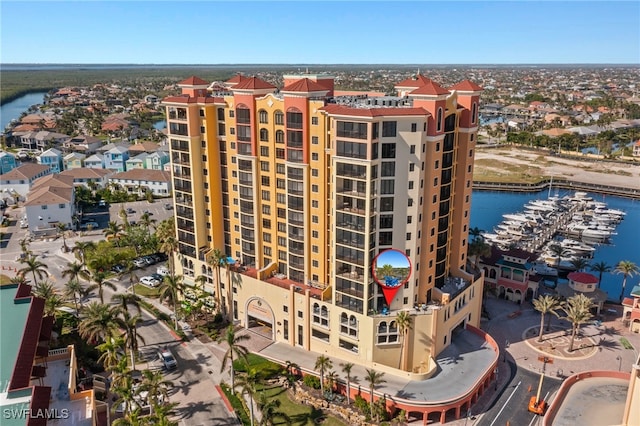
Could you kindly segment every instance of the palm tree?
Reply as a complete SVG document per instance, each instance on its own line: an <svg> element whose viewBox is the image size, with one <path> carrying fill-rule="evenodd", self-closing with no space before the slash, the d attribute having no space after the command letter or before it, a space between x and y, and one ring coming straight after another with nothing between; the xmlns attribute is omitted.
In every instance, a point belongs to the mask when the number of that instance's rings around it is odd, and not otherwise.
<svg viewBox="0 0 640 426"><path fill-rule="evenodd" d="M153 407L153 414L148 417L149 423L154 426L177 426L178 422L173 421L168 418L174 414L174 410L178 404L176 403L165 403L165 404Z"/></svg>
<svg viewBox="0 0 640 426"><path fill-rule="evenodd" d="M585 259L580 257L579 258L575 258L571 260L571 264L576 270L577 271L581 271L585 269L589 266L589 262Z"/></svg>
<svg viewBox="0 0 640 426"><path fill-rule="evenodd" d="M545 317L548 312L554 315L558 316L557 309L561 308L561 304L558 299L548 295L543 295L545 296L540 296L536 299L533 300L534 309L541 313L541 318L540 329L539 333L538 342L542 342L542 338L544 329Z"/></svg>
<svg viewBox="0 0 640 426"><path fill-rule="evenodd" d="M79 306L78 302L80 298L84 295L86 290L82 284L76 279L73 279L65 283L65 296L72 299L74 303L77 315L79 312Z"/></svg>
<svg viewBox="0 0 640 426"><path fill-rule="evenodd" d="M62 236L63 242L63 250L64 252L68 252L68 247L66 243L66 232L68 229L67 225L64 223L59 222L56 224L56 228L58 232L58 234Z"/></svg>
<svg viewBox="0 0 640 426"><path fill-rule="evenodd" d="M142 381L140 387L140 391L147 391L148 397L155 414L157 408L167 403L169 398L169 390L173 387L173 383L169 380L165 380L161 371L142 370Z"/></svg>
<svg viewBox="0 0 640 426"><path fill-rule="evenodd" d="M549 252L556 256L555 266L558 267L562 261L564 257L566 257L569 253L569 249L568 251L565 247L564 249L560 244L551 244L548 248Z"/></svg>
<svg viewBox="0 0 640 426"><path fill-rule="evenodd" d="M79 332L82 337L90 341L104 341L108 338L119 334L120 330L118 318L118 307L107 305L94 301L84 306L79 325Z"/></svg>
<svg viewBox="0 0 640 426"><path fill-rule="evenodd" d="M255 369L251 369L244 374L238 376L238 380L236 384L240 389L240 394L242 395L247 394L249 399L250 409L250 421L252 426L253 426L254 422L254 406L253 402L255 396L257 392L256 386L260 381L260 377Z"/></svg>
<svg viewBox="0 0 640 426"><path fill-rule="evenodd" d="M126 416L137 408L141 408L136 400L137 389L135 389L131 375L125 373L117 383L112 382L113 393L114 393L120 397L113 403L112 410L123 404L123 411L125 416Z"/></svg>
<svg viewBox="0 0 640 426"><path fill-rule="evenodd" d="M30 273L33 275L34 285L37 285L37 278L41 279L47 275L47 271L48 267L45 263L39 261L36 256L30 256L19 261L26 265L18 271L18 274L23 275Z"/></svg>
<svg viewBox="0 0 640 426"><path fill-rule="evenodd" d="M409 332L413 327L413 319L407 311L399 311L396 317L396 322L402 338L401 347L400 368L406 371L407 358L408 352L406 346L407 340L407 336Z"/></svg>
<svg viewBox="0 0 640 426"><path fill-rule="evenodd" d="M15 276L10 278L10 283L14 285L28 285L26 278L22 275L19 274Z"/></svg>
<svg viewBox="0 0 640 426"><path fill-rule="evenodd" d="M477 227L474 227L469 229L469 236L472 237L472 241L474 241L477 239L482 239L484 242L483 232L485 231Z"/></svg>
<svg viewBox="0 0 640 426"><path fill-rule="evenodd" d="M174 255L178 249L178 241L176 237L175 224L173 218L170 218L161 222L156 229L156 235L160 243L159 251L167 255L168 256L169 268L171 274L175 274Z"/></svg>
<svg viewBox="0 0 640 426"><path fill-rule="evenodd" d="M325 372L333 367L332 361L328 357L324 355L319 355L316 360L315 366L314 368L320 372L320 376L321 392L324 397L324 376Z"/></svg>
<svg viewBox="0 0 640 426"><path fill-rule="evenodd" d="M136 408L130 412L126 414L122 417L117 419L112 422L112 426L143 426L148 425L147 417L141 415L141 408Z"/></svg>
<svg viewBox="0 0 640 426"><path fill-rule="evenodd" d="M219 311L221 308L221 277L220 268L226 264L226 260L227 256L219 249L214 249L209 256L208 263L213 266L216 270L216 284L215 297L217 306ZM227 276L228 285L231 286L230 278Z"/></svg>
<svg viewBox="0 0 640 426"><path fill-rule="evenodd" d="M572 326L572 333L570 343L569 352L573 352L573 346L575 337L581 325L589 321L592 317L590 310L593 304L590 298L581 293L579 293L567 299L567 304L561 308L566 314L565 320L571 322Z"/></svg>
<svg viewBox="0 0 640 426"><path fill-rule="evenodd" d="M107 338L105 342L97 346L97 349L102 353L98 360L103 365L105 369L110 370L114 369L120 362L122 357L120 353L124 348L124 340L119 337L111 337Z"/></svg>
<svg viewBox="0 0 640 426"><path fill-rule="evenodd" d="M66 269L62 271L62 277L66 278L68 277L70 281L75 281L79 282L79 278L83 275L83 265L76 262L67 262Z"/></svg>
<svg viewBox="0 0 640 426"><path fill-rule="evenodd" d="M119 246L119 239L121 235L123 230L123 226L114 221L109 221L107 227L103 230L103 234L107 237L107 240L114 239L116 246Z"/></svg>
<svg viewBox="0 0 640 426"><path fill-rule="evenodd" d="M58 308L63 307L64 301L56 289L50 281L44 281L39 283L32 288L32 294L37 297L44 299L45 303L44 313L48 316L52 316L56 317L59 312Z"/></svg>
<svg viewBox="0 0 640 426"><path fill-rule="evenodd" d="M381 384L387 382L383 378L385 373L379 373L372 369L366 369L365 379L369 385L370 389L370 413L371 419L373 419L374 401L374 392L376 387Z"/></svg>
<svg viewBox="0 0 640 426"><path fill-rule="evenodd" d="M160 300L164 301L165 300L173 307L174 315L175 328L178 329L178 320L177 313L178 297L183 293L184 285L182 281L183 277L182 275L175 275L171 274L165 276L162 283L159 287L159 294Z"/></svg>
<svg viewBox="0 0 640 426"><path fill-rule="evenodd" d="M151 218L150 213L146 212L141 215L140 220L140 225L144 226L147 230L148 232L148 236L151 237L151 226L157 222L156 220Z"/></svg>
<svg viewBox="0 0 640 426"><path fill-rule="evenodd" d="M21 252L25 257L27 256L31 256L32 254L30 250L29 249L29 243L30 243L27 237L23 238L24 239L19 240L19 243L21 248Z"/></svg>
<svg viewBox="0 0 640 426"><path fill-rule="evenodd" d="M101 303L105 304L104 303L104 288L106 287L114 291L116 290L116 286L112 283L110 281L106 281L106 272L96 271L89 276L89 279L96 284L92 287L98 289L98 292Z"/></svg>
<svg viewBox="0 0 640 426"><path fill-rule="evenodd" d="M72 249L72 251L78 255L81 265L86 265L86 252L91 249L95 249L95 243L91 241L77 241Z"/></svg>
<svg viewBox="0 0 640 426"><path fill-rule="evenodd" d="M349 362L344 362L346 363L341 363L340 366L342 367L342 371L346 374L347 378L347 389L346 393L347 397L347 405L351 404L350 403L350 391L351 373L352 369L354 366L354 364Z"/></svg>
<svg viewBox="0 0 640 426"><path fill-rule="evenodd" d="M619 262L616 266L614 270L615 273L623 275L623 279L620 297L620 303L622 303L624 296L626 285L627 277L632 276L636 273L640 273L640 270L636 264L628 260L624 260Z"/></svg>
<svg viewBox="0 0 640 426"><path fill-rule="evenodd" d="M590 270L594 272L599 272L598 288L600 288L603 274L611 271L611 266L609 265L604 261L600 261L591 265Z"/></svg>
<svg viewBox="0 0 640 426"><path fill-rule="evenodd" d="M259 424L261 426L274 426L277 424L281 424L281 422L276 423L275 420L279 418L280 419L284 420L285 424L291 424L291 420L289 416L285 413L277 410L281 406L281 401L277 399L268 399L265 394L261 394L258 404L260 408L262 418Z"/></svg>
<svg viewBox="0 0 640 426"><path fill-rule="evenodd" d="M474 256L474 269L478 271L479 260L483 257L487 257L491 255L491 246L482 239L480 238L475 238L472 242L468 244L468 257Z"/></svg>
<svg viewBox="0 0 640 426"><path fill-rule="evenodd" d="M239 343L250 338L248 335L236 335L233 325L229 325L223 335L222 335L217 339L217 343L226 343L227 349L223 358L221 368L222 373L225 369L228 361L230 364L231 388L233 392L235 388L234 375L234 365L233 367L234 358L246 360L248 352L247 348Z"/></svg>
<svg viewBox="0 0 640 426"><path fill-rule="evenodd" d="M338 374L334 371L332 370L327 373L326 381L329 388L329 393L333 395L333 390L334 386L338 383L339 378Z"/></svg>

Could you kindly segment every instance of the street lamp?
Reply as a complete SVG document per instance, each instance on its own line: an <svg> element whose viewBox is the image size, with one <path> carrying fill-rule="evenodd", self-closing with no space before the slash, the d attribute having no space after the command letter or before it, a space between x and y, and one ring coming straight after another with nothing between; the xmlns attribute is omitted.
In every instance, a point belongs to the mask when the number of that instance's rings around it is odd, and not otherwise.
<svg viewBox="0 0 640 426"><path fill-rule="evenodd" d="M619 354L616 358L619 362L619 366L618 371L621 371L622 358Z"/></svg>

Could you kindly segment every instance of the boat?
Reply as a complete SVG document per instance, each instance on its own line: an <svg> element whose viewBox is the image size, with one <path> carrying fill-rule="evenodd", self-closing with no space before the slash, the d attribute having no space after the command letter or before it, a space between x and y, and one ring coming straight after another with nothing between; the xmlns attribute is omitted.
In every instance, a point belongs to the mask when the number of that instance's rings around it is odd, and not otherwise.
<svg viewBox="0 0 640 426"><path fill-rule="evenodd" d="M555 268L548 266L545 262L541 262L537 261L532 263L532 272L533 272L538 275L546 276L550 276L557 277L558 275L558 270Z"/></svg>

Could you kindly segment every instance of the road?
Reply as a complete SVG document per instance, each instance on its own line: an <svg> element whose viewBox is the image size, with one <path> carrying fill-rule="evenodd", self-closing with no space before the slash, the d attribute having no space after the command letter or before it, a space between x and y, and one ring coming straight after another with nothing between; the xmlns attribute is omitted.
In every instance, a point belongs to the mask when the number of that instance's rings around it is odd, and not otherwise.
<svg viewBox="0 0 640 426"><path fill-rule="evenodd" d="M484 413L481 417L474 425L483 426L502 426L506 425L531 426L541 424L542 417L528 412L528 406L530 398L536 394L540 377L540 375L523 368L518 368L513 364L511 364L512 374L512 379L505 388L500 397L490 409ZM551 401L560 385L561 381L545 375L541 393L541 398L546 401Z"/></svg>

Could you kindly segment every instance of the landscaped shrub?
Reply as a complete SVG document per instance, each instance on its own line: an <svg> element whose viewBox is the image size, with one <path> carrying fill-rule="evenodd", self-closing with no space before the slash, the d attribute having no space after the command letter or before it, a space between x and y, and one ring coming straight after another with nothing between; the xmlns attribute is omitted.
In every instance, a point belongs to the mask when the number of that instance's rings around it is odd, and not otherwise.
<svg viewBox="0 0 640 426"><path fill-rule="evenodd" d="M369 418L370 414L370 407L368 402L360 395L356 395L355 399L354 400L354 406L363 414Z"/></svg>
<svg viewBox="0 0 640 426"><path fill-rule="evenodd" d="M311 375L305 375L303 379L303 383L307 386L314 389L320 389L320 380L318 377Z"/></svg>
<svg viewBox="0 0 640 426"><path fill-rule="evenodd" d="M278 364L268 360L255 354L248 354L246 363L244 360L234 360L234 367L237 372L245 372L251 369L258 372L262 379L267 379L283 374L283 368Z"/></svg>
<svg viewBox="0 0 640 426"><path fill-rule="evenodd" d="M225 383L221 383L220 386L232 407L235 413L236 413L243 425L250 425L251 423L248 415L244 405L240 399L234 394L230 390L229 386Z"/></svg>

